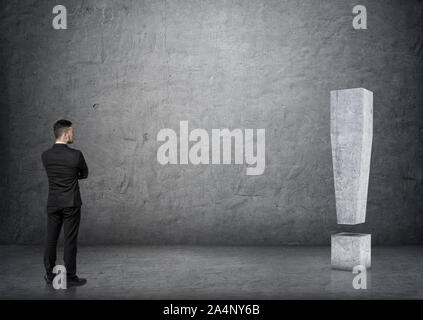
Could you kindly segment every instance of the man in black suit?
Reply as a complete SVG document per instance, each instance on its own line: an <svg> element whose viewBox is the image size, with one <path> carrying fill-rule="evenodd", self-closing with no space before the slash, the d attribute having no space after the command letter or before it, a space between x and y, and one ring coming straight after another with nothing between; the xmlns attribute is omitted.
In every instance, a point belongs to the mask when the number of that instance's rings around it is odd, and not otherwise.
<svg viewBox="0 0 423 320"><path fill-rule="evenodd" d="M66 277L68 286L78 286L86 283L86 279L79 278L76 274L77 239L80 220L81 207L82 203L80 193L78 180L88 178L88 168L83 155L80 150L70 148L67 144L73 143L73 130L72 123L67 120L58 120L54 125L54 133L56 140L55 144L50 148L42 153L42 162L48 176L49 190L47 204L47 227L46 242L44 256L44 264L46 272L45 279L48 284L52 283L54 276L53 271L56 261L56 252L57 242L63 223L64 229L64 261L67 275Z"/></svg>

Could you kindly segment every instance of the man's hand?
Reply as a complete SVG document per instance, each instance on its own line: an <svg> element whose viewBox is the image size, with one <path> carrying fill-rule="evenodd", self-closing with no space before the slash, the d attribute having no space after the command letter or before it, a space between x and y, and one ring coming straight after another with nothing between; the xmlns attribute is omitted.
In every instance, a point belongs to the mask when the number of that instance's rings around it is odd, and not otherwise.
<svg viewBox="0 0 423 320"><path fill-rule="evenodd" d="M88 174L85 174L84 176L84 172L80 171L78 171L77 175L78 179L83 179L87 178Z"/></svg>

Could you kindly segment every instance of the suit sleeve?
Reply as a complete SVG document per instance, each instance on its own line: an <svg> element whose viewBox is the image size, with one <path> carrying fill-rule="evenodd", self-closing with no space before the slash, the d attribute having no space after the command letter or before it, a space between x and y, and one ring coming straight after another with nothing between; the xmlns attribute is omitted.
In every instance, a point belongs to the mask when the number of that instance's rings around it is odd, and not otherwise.
<svg viewBox="0 0 423 320"><path fill-rule="evenodd" d="M86 162L82 153L81 151L79 154L78 171L78 179L86 179L88 176L88 168Z"/></svg>

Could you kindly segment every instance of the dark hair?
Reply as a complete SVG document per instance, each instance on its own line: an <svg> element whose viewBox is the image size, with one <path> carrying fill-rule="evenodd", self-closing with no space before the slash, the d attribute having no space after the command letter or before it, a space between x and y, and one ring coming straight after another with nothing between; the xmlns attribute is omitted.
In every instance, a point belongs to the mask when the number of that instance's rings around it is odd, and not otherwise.
<svg viewBox="0 0 423 320"><path fill-rule="evenodd" d="M71 128L72 123L71 121L63 119L56 121L53 127L54 129L54 134L56 139L60 138L63 134L63 133L67 131L70 126Z"/></svg>

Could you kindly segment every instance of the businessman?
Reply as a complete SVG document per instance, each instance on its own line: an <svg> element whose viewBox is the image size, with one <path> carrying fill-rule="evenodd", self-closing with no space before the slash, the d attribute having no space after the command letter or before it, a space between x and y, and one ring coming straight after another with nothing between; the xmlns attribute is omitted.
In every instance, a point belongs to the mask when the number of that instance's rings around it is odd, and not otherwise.
<svg viewBox="0 0 423 320"><path fill-rule="evenodd" d="M79 179L86 179L88 176L88 168L83 155L81 151L67 146L73 143L74 137L72 123L67 120L58 120L53 126L56 141L52 147L42 153L42 162L48 176L49 190L47 202L47 228L44 258L44 264L46 272L44 278L47 283L51 285L55 274L52 272L56 262L56 250L58 238L63 224L64 234L64 255L63 257L67 274L66 278L68 286L80 286L86 284L86 279L79 278L76 273L77 238L80 221L81 209L82 204L79 187Z"/></svg>

